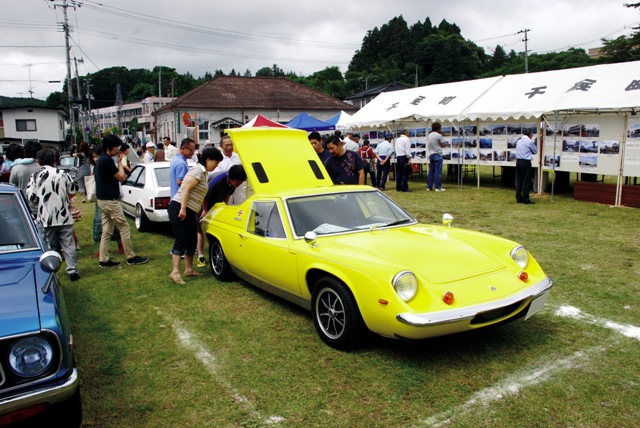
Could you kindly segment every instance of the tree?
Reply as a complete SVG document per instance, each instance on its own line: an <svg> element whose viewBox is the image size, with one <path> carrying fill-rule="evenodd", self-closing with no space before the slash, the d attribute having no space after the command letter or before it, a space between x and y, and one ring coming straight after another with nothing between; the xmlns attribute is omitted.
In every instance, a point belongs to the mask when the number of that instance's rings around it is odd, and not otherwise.
<svg viewBox="0 0 640 428"><path fill-rule="evenodd" d="M497 45L488 63L488 69L495 69L500 67L504 65L508 60L506 52L502 46Z"/></svg>
<svg viewBox="0 0 640 428"><path fill-rule="evenodd" d="M272 67L263 67L256 72L256 77L273 77L273 72L271 68Z"/></svg>
<svg viewBox="0 0 640 428"><path fill-rule="evenodd" d="M613 40L605 39L601 39L604 45L601 52L607 62L622 62L640 60L640 26L633 27L634 31L630 36L621 36ZM625 7L640 9L640 2L635 3L625 4Z"/></svg>
<svg viewBox="0 0 640 428"><path fill-rule="evenodd" d="M125 102L134 102L139 101L147 97L155 95L156 88L153 84L145 83L138 83L129 91L126 98Z"/></svg>

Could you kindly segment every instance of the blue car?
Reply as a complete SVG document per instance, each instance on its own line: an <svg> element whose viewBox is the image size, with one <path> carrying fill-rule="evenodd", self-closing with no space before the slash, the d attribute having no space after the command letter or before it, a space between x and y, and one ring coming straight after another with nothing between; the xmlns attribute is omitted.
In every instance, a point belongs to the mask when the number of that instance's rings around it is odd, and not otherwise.
<svg viewBox="0 0 640 428"><path fill-rule="evenodd" d="M82 413L78 375L73 352L73 338L60 282L56 273L61 263L61 256L56 251L47 251L44 241L33 220L21 191L12 185L0 183L0 425L35 426L49 426L79 427L82 421Z"/></svg>

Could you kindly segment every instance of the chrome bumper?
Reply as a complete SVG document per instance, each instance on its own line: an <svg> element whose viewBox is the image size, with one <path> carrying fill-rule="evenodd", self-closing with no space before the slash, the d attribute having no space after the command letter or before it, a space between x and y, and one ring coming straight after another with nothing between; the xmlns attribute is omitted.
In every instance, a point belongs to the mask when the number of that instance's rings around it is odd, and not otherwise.
<svg viewBox="0 0 640 428"><path fill-rule="evenodd" d="M56 386L33 390L5 398L0 400L0 414L8 413L20 409L41 403L48 403L53 404L65 401L73 395L78 387L79 383L77 368L74 368L70 377L64 384Z"/></svg>
<svg viewBox="0 0 640 428"><path fill-rule="evenodd" d="M397 320L405 324L416 327L429 327L452 323L456 323L471 320L479 314L485 312L511 305L517 302L527 299L533 300L545 294L552 288L553 282L548 276L546 279L523 291L507 298L500 300L478 305L457 309L435 312L417 314L409 313L401 313L396 316Z"/></svg>

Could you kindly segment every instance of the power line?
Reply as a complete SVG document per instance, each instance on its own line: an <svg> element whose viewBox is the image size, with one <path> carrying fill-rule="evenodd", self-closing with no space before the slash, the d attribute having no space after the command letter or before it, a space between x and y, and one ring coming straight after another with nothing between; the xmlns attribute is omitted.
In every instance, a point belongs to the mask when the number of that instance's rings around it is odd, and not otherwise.
<svg viewBox="0 0 640 428"><path fill-rule="evenodd" d="M182 30L192 32L227 38L264 43L275 43L293 46L319 47L331 49L358 49L360 45L341 43L335 43L324 41L319 42L307 41L278 36L264 35L200 26L189 23L165 19L146 14L142 15L135 12L108 6L102 3L85 0L83 6L89 9L140 22L144 22Z"/></svg>

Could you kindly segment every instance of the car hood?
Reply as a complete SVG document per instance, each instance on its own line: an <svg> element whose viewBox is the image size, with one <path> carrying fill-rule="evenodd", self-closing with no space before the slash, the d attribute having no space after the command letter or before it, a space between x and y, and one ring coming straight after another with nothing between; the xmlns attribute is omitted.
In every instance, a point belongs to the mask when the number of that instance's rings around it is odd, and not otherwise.
<svg viewBox="0 0 640 428"><path fill-rule="evenodd" d="M472 239L472 235L466 236L466 231L418 224L414 226L406 226L394 228L377 228L372 231L333 236L325 241L320 237L317 245L340 258L354 261L354 257L362 259L362 266L385 263L394 265L403 270L409 270L423 277L431 283L446 283L491 273L505 267L496 257L469 243Z"/></svg>
<svg viewBox="0 0 640 428"><path fill-rule="evenodd" d="M9 261L3 260L0 264L0 337L16 335L40 330L40 321L35 283L34 265L38 262L32 259L24 258L19 258Z"/></svg>

